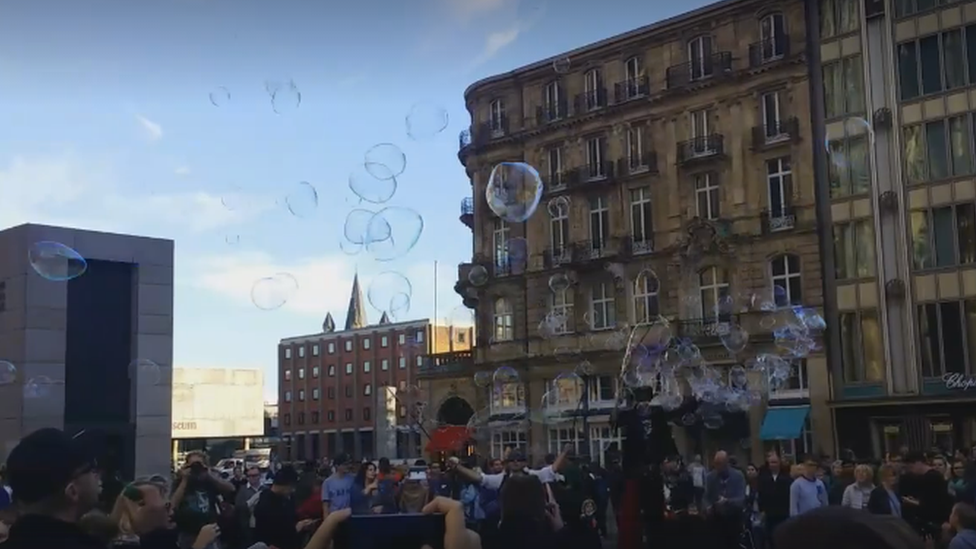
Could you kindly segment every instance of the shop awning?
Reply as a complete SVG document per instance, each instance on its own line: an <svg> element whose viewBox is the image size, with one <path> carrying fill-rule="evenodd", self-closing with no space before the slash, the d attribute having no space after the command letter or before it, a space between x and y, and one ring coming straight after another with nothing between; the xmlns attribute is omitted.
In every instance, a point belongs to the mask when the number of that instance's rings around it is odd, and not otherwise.
<svg viewBox="0 0 976 549"><path fill-rule="evenodd" d="M805 422L809 412L810 406L796 406L794 407L774 407L768 409L761 425L760 440L792 440L800 437Z"/></svg>
<svg viewBox="0 0 976 549"><path fill-rule="evenodd" d="M426 446L427 453L447 452L460 450L467 442L470 438L469 429L465 426L444 426L430 432L430 438Z"/></svg>

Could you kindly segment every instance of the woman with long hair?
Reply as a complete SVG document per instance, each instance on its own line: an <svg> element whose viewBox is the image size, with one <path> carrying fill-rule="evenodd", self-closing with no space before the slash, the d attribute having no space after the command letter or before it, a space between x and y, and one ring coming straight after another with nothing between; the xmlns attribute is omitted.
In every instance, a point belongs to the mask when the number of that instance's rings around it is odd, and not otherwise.
<svg viewBox="0 0 976 549"><path fill-rule="evenodd" d="M482 549L536 549L542 547L566 547L574 545L562 536L564 526L559 507L552 495L535 475L514 475L507 478L500 491L499 501L501 517L496 527L482 533Z"/></svg>
<svg viewBox="0 0 976 549"><path fill-rule="evenodd" d="M351 507L354 514L379 514L393 512L392 506L393 498L393 485L390 478L384 481L379 478L377 467L371 462L364 462L360 467L354 479L351 497Z"/></svg>

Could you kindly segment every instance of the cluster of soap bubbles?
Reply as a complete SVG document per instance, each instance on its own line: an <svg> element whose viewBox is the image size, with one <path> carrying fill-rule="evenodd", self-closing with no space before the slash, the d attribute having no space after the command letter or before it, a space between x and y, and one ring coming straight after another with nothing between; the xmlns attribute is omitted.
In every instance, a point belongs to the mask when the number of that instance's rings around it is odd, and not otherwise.
<svg viewBox="0 0 976 549"><path fill-rule="evenodd" d="M285 82L273 80L267 80L264 84L264 89L269 99L272 111L277 114L284 114L298 109L302 101L302 94L296 83L292 79ZM225 86L218 86L209 92L208 98L213 107L226 107L231 103L232 97L230 89Z"/></svg>
<svg viewBox="0 0 976 549"><path fill-rule="evenodd" d="M38 399L50 396L56 387L63 385L63 381L57 380L45 375L39 375L26 377L26 372L21 373L12 361L0 360L0 387L16 385L23 377L21 386L23 399ZM149 359L139 358L129 364L127 371L131 381L137 386L152 386L159 385L162 380L162 370L158 364Z"/></svg>

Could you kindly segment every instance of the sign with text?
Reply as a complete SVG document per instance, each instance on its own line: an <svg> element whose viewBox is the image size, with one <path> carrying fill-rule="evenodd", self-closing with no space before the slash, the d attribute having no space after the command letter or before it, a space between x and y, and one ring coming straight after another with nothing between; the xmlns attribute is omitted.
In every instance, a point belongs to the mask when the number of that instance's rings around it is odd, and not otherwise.
<svg viewBox="0 0 976 549"><path fill-rule="evenodd" d="M173 439L249 437L264 435L263 374L259 370L186 369L175 368L173 373L172 434Z"/></svg>
<svg viewBox="0 0 976 549"><path fill-rule="evenodd" d="M953 390L960 390L965 391L976 387L976 377L960 373L950 373L943 375L942 380L946 389Z"/></svg>

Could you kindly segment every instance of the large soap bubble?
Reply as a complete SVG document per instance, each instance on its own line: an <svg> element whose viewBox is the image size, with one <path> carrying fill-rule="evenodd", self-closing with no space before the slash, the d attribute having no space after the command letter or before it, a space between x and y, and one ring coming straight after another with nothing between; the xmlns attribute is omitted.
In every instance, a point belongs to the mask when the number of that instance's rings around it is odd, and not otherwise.
<svg viewBox="0 0 976 549"><path fill-rule="evenodd" d="M42 277L51 281L67 281L82 275L87 271L87 262L80 254L71 248L58 242L50 241L40 241L31 245L28 251L29 262L34 271Z"/></svg>
<svg viewBox="0 0 976 549"><path fill-rule="evenodd" d="M543 194L543 183L537 170L528 164L521 162L504 162L495 166L491 173L486 190L486 197L489 208L503 220L514 223L524 222L535 212Z"/></svg>

